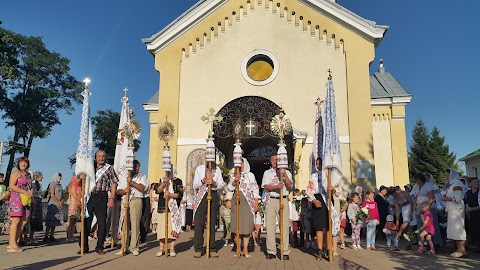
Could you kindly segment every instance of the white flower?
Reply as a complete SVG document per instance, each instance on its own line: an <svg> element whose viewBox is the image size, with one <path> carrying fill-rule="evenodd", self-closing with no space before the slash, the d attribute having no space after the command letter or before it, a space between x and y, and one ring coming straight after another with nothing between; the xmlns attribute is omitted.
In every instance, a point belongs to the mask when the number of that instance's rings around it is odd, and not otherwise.
<svg viewBox="0 0 480 270"><path fill-rule="evenodd" d="M367 207L363 207L361 210L363 213L368 214L369 213L369 209Z"/></svg>

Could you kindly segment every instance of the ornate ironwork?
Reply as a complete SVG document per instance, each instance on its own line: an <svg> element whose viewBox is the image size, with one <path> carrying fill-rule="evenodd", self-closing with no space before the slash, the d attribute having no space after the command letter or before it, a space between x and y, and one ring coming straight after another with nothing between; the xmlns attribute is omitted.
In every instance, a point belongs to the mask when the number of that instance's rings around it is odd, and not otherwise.
<svg viewBox="0 0 480 270"><path fill-rule="evenodd" d="M222 138L226 138L234 136L232 127L234 127L236 122L240 119L242 119L244 123L254 123L258 131L247 137L262 139L268 137L277 137L270 129L270 122L273 117L283 111L282 108L271 101L262 97L254 96L247 96L245 97L241 97L230 102L219 111L217 115L223 116L223 121L214 123L214 129L215 137Z"/></svg>

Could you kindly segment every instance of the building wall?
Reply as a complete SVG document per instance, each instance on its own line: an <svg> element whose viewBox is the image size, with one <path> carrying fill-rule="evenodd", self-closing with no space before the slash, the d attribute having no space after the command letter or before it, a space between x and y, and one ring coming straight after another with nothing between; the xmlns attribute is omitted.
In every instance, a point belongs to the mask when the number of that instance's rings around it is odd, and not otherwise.
<svg viewBox="0 0 480 270"><path fill-rule="evenodd" d="M295 127L312 135L314 110L312 103L318 96L325 97L324 85L326 81L328 68L332 70L336 94L340 131L344 161L344 175L355 184L362 183L355 176L355 160L362 158L374 165L370 100L369 65L374 57L374 44L349 29L296 1L279 1L281 8L272 7L268 4L259 6L257 0L249 4L245 1L228 1L214 13L209 16L155 55L155 67L160 73L160 90L158 122L164 121L165 114L169 116L169 120L178 128L178 132L170 144L173 163L184 164L183 158L189 153L177 153L177 142L183 138L189 138L197 142L206 136L207 128L197 119L211 107L218 110L230 100L243 95L257 95L265 97L282 106L290 116ZM246 55L254 49L266 49L274 53L280 64L280 72L276 80L264 87L254 87L246 83L241 76L240 65ZM150 162L162 152L163 145L156 136L152 136L150 146ZM300 168L309 168L308 160L310 137L302 155ZM158 179L162 172L160 166L149 167L149 180ZM209 97L198 94L203 89L210 89L215 95ZM182 177L181 166L179 166L179 176ZM178 151L189 151L180 147ZM228 71L222 67L228 67Z"/></svg>
<svg viewBox="0 0 480 270"><path fill-rule="evenodd" d="M466 174L470 177L479 177L480 175L480 157L475 157L477 158L468 159L470 160L465 161L466 169Z"/></svg>
<svg viewBox="0 0 480 270"><path fill-rule="evenodd" d="M392 157L392 145L390 127L391 122L389 113L377 113L373 115L372 129L373 127L373 145L375 160L375 167L376 183L377 187L382 185L389 186L394 186L394 180L393 173L394 171Z"/></svg>

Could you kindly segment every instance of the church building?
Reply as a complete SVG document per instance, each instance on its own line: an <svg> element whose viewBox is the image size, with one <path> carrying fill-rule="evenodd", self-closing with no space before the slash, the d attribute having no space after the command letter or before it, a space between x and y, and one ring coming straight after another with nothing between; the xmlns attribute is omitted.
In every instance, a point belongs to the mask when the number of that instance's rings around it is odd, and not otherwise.
<svg viewBox="0 0 480 270"><path fill-rule="evenodd" d="M144 105L144 109L150 113L148 178L150 182L158 181L164 174L161 166L164 143L158 136L158 127L167 119L175 126L175 134L169 143L172 160L178 171L178 177L184 180L187 187L191 184L195 167L203 163L209 126L200 119L212 109L224 118L213 127L219 162L229 169L233 167L232 157L235 140L234 127L241 126L244 131L241 140L244 153L259 184L264 170L269 169L268 156L277 150L278 138L269 130L272 117L281 112L288 114L294 131L286 137L287 149L297 188L305 189L312 171L312 154L317 98L325 99L327 78L331 72L335 93L339 138L341 146L343 182L344 189L350 190L358 185L368 188L405 184L409 182L405 125L406 107L412 97L381 64L377 72L370 76L369 68L375 57L375 50L385 36L388 27L360 17L331 0L201 0L159 32L142 40L155 59L154 68L160 73L159 88Z"/></svg>

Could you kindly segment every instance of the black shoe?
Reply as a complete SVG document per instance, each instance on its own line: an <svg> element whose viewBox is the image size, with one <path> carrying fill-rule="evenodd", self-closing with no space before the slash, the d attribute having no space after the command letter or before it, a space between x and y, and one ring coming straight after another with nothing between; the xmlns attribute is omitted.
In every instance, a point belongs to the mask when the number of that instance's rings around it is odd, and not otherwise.
<svg viewBox="0 0 480 270"><path fill-rule="evenodd" d="M47 243L49 242L49 238L48 237L44 237L44 240L43 238L42 242Z"/></svg>
<svg viewBox="0 0 480 270"><path fill-rule="evenodd" d="M84 250L83 254L88 254L89 252L89 250ZM81 254L81 250L80 250L76 253L80 255Z"/></svg>
<svg viewBox="0 0 480 270"><path fill-rule="evenodd" d="M289 260L289 255L284 255L283 258L283 260Z"/></svg>
<svg viewBox="0 0 480 270"><path fill-rule="evenodd" d="M271 254L267 254L266 259L274 259L277 257L275 255Z"/></svg>
<svg viewBox="0 0 480 270"><path fill-rule="evenodd" d="M99 248L99 249L96 250L96 253L100 255L104 255L105 254L104 250Z"/></svg>
<svg viewBox="0 0 480 270"><path fill-rule="evenodd" d="M50 236L49 239L50 242L56 242L57 240L52 236Z"/></svg>
<svg viewBox="0 0 480 270"><path fill-rule="evenodd" d="M142 243L145 243L147 241L145 240L147 239L144 238L140 239L141 244Z"/></svg>

